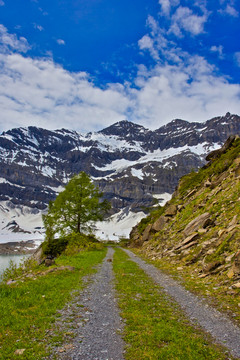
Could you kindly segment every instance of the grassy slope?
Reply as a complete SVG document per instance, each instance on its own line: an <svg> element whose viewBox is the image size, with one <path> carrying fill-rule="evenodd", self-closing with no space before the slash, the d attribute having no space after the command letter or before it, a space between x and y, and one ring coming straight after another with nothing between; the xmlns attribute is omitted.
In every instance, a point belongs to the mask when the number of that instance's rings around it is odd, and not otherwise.
<svg viewBox="0 0 240 360"><path fill-rule="evenodd" d="M57 315L57 311L62 308L71 297L71 292L75 289L81 289L83 285L82 280L83 276L93 273L95 271L93 267L101 262L106 253L105 249L100 251L85 251L73 256L60 256L56 261L56 266L69 265L75 267L74 271L65 270L53 272L45 275L40 276L37 272L47 270L40 267L35 268L32 273L33 278L26 278L11 285L0 284L0 312L1 316L0 327L0 360L10 360L19 359L19 355L14 354L17 349L26 349L21 357L27 360L41 359L47 355L46 345L51 341L59 341L61 334L50 340L47 335L49 330L54 327L54 320Z"/></svg>
<svg viewBox="0 0 240 360"><path fill-rule="evenodd" d="M231 148L210 166L197 172L193 172L182 178L176 193L170 203L177 205L180 210L170 220L160 232L151 234L151 238L142 245L137 251L163 269L185 283L188 288L198 293L208 296L210 301L226 311L230 311L236 320L240 321L240 302L239 298L240 290L232 288L235 282L240 280L237 276L229 278L228 273L233 263L235 254L240 248L240 183L238 174L240 162L240 139L238 139ZM183 232L186 225L199 215L209 211L213 223L205 233L199 234L198 244L185 251L171 252L173 248L185 238ZM165 212L168 205L163 208L154 211L138 225L138 230L141 240L141 235L148 224L152 224ZM204 276L204 267L218 260L223 265L214 272ZM216 239L205 252L201 252L207 242ZM231 230L228 226L236 215L236 225Z"/></svg>

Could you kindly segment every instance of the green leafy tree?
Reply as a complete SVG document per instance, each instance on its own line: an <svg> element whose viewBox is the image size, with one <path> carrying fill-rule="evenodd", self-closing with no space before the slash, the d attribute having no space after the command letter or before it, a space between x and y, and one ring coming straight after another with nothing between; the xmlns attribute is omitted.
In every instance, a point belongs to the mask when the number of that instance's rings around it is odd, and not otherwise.
<svg viewBox="0 0 240 360"><path fill-rule="evenodd" d="M80 172L79 174L74 176L65 187L65 190L58 195L55 201L50 203L47 215L43 215L43 220L46 230L46 240L48 241L54 238L54 236L57 232L60 236L64 236L75 233L76 234L91 232L96 221L102 221L106 212L110 209L110 205L108 201L101 199L103 194L99 192L99 190L93 183L88 175L84 172Z"/></svg>

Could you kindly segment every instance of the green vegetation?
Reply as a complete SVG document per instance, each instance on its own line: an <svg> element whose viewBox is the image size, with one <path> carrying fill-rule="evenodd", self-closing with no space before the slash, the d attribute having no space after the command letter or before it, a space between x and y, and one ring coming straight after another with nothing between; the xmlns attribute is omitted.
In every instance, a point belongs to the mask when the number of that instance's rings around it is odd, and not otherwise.
<svg viewBox="0 0 240 360"><path fill-rule="evenodd" d="M113 264L116 276L116 286L119 298L119 303L122 316L125 321L124 338L128 344L125 356L126 360L131 360L135 359L142 360L188 360L215 359L217 360L226 359L224 352L209 343L211 342L198 330L192 328L177 306L169 300L165 294L159 291L159 289L153 282L134 262L130 261L127 255L119 249L116 249Z"/></svg>
<svg viewBox="0 0 240 360"><path fill-rule="evenodd" d="M180 195L183 196L188 192L201 186L202 182L210 177L218 175L222 173L227 170L233 164L233 160L239 156L240 152L240 139L237 139L226 153L222 154L220 158L218 158L208 167L204 167L200 169L196 172L192 172L181 179L179 189Z"/></svg>
<svg viewBox="0 0 240 360"><path fill-rule="evenodd" d="M46 239L43 248L44 252L53 256L56 256L62 253L66 248L69 242L73 242L76 243L78 239L81 247L88 238L82 234L91 233L95 222L103 220L104 215L111 205L106 200L101 201L102 194L95 186L88 175L84 172L80 172L79 174L74 176L66 186L64 191L59 194L54 202L49 202L49 209L47 215L43 215L43 220L46 231Z"/></svg>
<svg viewBox="0 0 240 360"><path fill-rule="evenodd" d="M94 267L103 260L106 253L105 249L100 251L83 251L72 256L62 255L56 259L56 264L50 270L55 267L55 271L51 272L43 266L37 266L29 265L26 272L12 268L6 275L11 277L15 274L15 278L16 282L9 285L5 283L0 284L0 312L1 316L0 327L0 360L12 360L22 358L25 360L34 360L46 358L48 355L47 345L51 342L57 342L61 341L62 336L61 332L52 338L49 338L49 331L54 328L54 322L59 310L71 299L73 290L83 288L82 277L95 272ZM25 349L22 356L15 354L17 349ZM62 266L70 266L75 269L60 268Z"/></svg>

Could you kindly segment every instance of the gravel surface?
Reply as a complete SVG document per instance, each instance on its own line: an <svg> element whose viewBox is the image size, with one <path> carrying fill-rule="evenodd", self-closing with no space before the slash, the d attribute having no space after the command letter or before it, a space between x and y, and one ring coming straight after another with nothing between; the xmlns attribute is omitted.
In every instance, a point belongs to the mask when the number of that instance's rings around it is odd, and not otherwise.
<svg viewBox="0 0 240 360"><path fill-rule="evenodd" d="M198 324L203 330L208 332L216 341L218 343L229 349L233 356L240 358L240 328L235 325L231 320L221 313L207 304L204 300L196 296L185 289L170 277L163 273L158 269L152 265L147 263L128 250L125 251L133 261L137 263L157 284L161 286L166 293L172 297L175 301L179 303L181 307L190 319L193 324Z"/></svg>
<svg viewBox="0 0 240 360"><path fill-rule="evenodd" d="M54 348L54 353L57 359L68 360L123 360L124 347L124 343L120 335L123 328L123 324L119 315L115 295L113 283L112 257L114 252L113 248L109 248L107 255L100 267L99 271L94 275L89 285L77 296L75 295L74 301L61 311L61 317L58 321L58 327L63 328L66 335L64 344L59 348ZM69 330L67 332L66 323Z"/></svg>

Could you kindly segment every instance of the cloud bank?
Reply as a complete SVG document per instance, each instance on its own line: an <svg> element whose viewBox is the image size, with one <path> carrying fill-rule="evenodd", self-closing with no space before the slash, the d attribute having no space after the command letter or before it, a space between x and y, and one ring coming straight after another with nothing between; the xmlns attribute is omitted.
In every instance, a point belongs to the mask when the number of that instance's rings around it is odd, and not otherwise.
<svg viewBox="0 0 240 360"><path fill-rule="evenodd" d="M31 47L26 39L9 33L5 26L0 25L0 130L4 131L10 128L22 126L37 126L53 129L65 127L83 132L99 130L115 122L125 119L139 123L148 128L155 129L175 118L181 118L190 121L204 121L218 115L222 115L229 111L240 114L240 85L232 83L228 77L220 74L217 68L208 62L204 57L197 54L192 54L182 49L177 40L187 36L196 37L205 32L205 25L208 20L209 14L204 0L195 0L194 5L197 12L193 8L183 7L178 0L159 0L160 8L160 17L164 17L168 24L165 28L161 27L159 18L148 17L146 34L138 42L138 49L143 61L135 64L136 72L133 80L120 83L110 83L100 86L95 84L91 75L84 72L69 72L50 58L33 58L28 55L28 51ZM209 53L216 53L220 59L223 55L223 46L213 44L209 49ZM233 7L233 3L220 0L222 8L226 10L228 5ZM147 67L144 61L146 55L152 59L152 65ZM240 55L237 51L234 56L236 64L240 65ZM57 39L58 45L65 45L64 39Z"/></svg>

